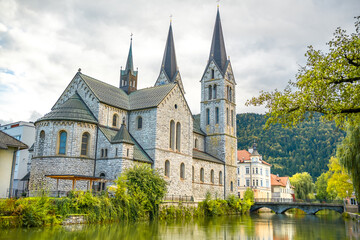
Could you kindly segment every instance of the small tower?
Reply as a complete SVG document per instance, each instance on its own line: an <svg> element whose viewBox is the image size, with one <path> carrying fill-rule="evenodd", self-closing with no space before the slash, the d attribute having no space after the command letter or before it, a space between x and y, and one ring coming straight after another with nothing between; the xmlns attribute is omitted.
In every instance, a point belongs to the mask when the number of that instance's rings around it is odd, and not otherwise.
<svg viewBox="0 0 360 240"><path fill-rule="evenodd" d="M218 7L208 62L201 80L201 105L200 124L201 128L206 134L206 151L212 155L224 161L225 165L225 184L224 195L235 193L236 173L236 155L237 149L236 126L235 81L232 70L230 61L227 57L226 52L220 17L219 9Z"/></svg>
<svg viewBox="0 0 360 240"><path fill-rule="evenodd" d="M162 62L159 76L155 84L155 86L162 85L164 84L177 82L179 85L182 91L184 92L183 86L179 70L178 69L176 58L174 42L172 27L172 23L170 21L170 25L167 39L164 53Z"/></svg>
<svg viewBox="0 0 360 240"><path fill-rule="evenodd" d="M120 69L120 86L118 86L128 94L130 94L132 92L137 90L137 85L138 71L134 71L133 66L132 47L132 33L131 35L131 39L129 52L128 56L125 70Z"/></svg>

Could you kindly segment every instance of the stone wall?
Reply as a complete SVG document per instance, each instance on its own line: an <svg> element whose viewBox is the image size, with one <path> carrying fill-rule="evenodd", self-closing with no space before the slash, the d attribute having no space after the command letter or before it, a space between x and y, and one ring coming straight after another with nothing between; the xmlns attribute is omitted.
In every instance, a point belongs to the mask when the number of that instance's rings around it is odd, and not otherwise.
<svg viewBox="0 0 360 240"><path fill-rule="evenodd" d="M177 194L192 196L192 182L191 178L192 166L193 134L193 118L185 99L178 85L176 85L172 91L168 95L159 105L157 111L156 131L155 158L155 167L159 169L165 173L165 161L170 160L170 174L169 178L165 177L166 181L169 183L168 188L168 195ZM170 136L170 122L172 119L175 123L175 127L177 123L181 123L180 151L170 148L169 144ZM180 166L183 162L185 166L185 179L180 179ZM174 138L176 140L176 129Z"/></svg>
<svg viewBox="0 0 360 240"><path fill-rule="evenodd" d="M194 179L192 183L193 192L195 201L200 201L204 199L207 192L210 192L213 197L223 198L224 194L224 179L222 179L222 183L220 183L219 174L220 170L223 178L224 178L224 165L222 164L215 163L201 160L193 159L194 173ZM203 183L200 179L200 172L202 167L204 170L204 180ZM214 170L214 183L211 182L211 170Z"/></svg>
<svg viewBox="0 0 360 240"><path fill-rule="evenodd" d="M55 156L59 156L58 152L59 142L59 135L60 131L66 131L67 133L66 152L65 156L77 157L81 157L81 147L82 135L86 132L90 134L90 138L88 148L88 153L87 157L92 158L96 157L95 156L96 128L95 124L84 123L80 122L68 121L42 121L36 123L36 139L34 147L34 152L35 157ZM40 136L41 131L45 132L44 150L42 154L39 152Z"/></svg>
<svg viewBox="0 0 360 240"><path fill-rule="evenodd" d="M205 150L205 137L202 135L195 133L193 135L193 140L194 144L193 148L195 148L199 150L204 152ZM197 138L197 144L198 144L196 148L195 145L195 141Z"/></svg>
<svg viewBox="0 0 360 240"><path fill-rule="evenodd" d="M120 128L124 118L125 122L126 124L128 116L127 111L117 108L113 107L103 103L100 103L99 106L99 111L98 120L100 125L107 126L113 128L120 129ZM117 120L116 126L113 126L113 118L114 114L117 114L118 118L118 122Z"/></svg>
<svg viewBox="0 0 360 240"><path fill-rule="evenodd" d="M157 108L153 108L151 109L141 110L135 111L131 111L129 115L129 121L128 128L130 133L137 141L142 147L149 155L150 157L154 159L154 155L152 150L154 150L157 139L158 138L156 129L157 115ZM139 117L142 117L142 128L138 130L138 125L137 121Z"/></svg>
<svg viewBox="0 0 360 240"><path fill-rule="evenodd" d="M94 160L86 158L59 157L54 156L55 157L37 158L33 158L31 166L31 171L30 182L29 186L30 190L38 190L43 189L53 191L58 190L61 191L68 191L72 189L72 180L59 180L59 184L58 189L56 189L56 180L45 176L48 175L78 175L93 176L94 166ZM78 181L76 185L76 190L86 190L88 185L88 181Z"/></svg>

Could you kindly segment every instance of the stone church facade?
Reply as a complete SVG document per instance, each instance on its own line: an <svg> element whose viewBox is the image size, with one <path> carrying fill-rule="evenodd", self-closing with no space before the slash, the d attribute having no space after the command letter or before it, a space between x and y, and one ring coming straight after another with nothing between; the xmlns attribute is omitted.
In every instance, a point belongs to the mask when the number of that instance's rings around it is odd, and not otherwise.
<svg viewBox="0 0 360 240"><path fill-rule="evenodd" d="M201 80L201 111L199 115L192 115L184 95L185 91L179 70L177 66L172 28L171 23L159 76L155 82L155 86L137 90L138 72L134 70L131 44L125 69L121 71L119 88L85 75L79 70L56 102L51 111L35 122L36 130L36 139L31 168L30 186L33 190L43 187L53 190L71 190L71 181L62 180L58 182L48 176L56 175L65 176L69 175L99 177L109 180L108 186L126 169L137 164L147 164L153 168L160 170L168 184L168 195L192 196L196 200L204 199L206 192L223 199L230 194L236 194L236 154L237 150L236 129L235 81L230 61L227 57L220 19L219 9L216 18L209 59ZM76 185L76 189L86 189L88 183L80 180Z"/></svg>

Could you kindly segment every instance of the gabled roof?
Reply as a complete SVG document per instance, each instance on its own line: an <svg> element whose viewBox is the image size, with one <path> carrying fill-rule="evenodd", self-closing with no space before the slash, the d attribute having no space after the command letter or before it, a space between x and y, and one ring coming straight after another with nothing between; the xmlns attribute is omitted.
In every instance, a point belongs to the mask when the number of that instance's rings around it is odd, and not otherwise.
<svg viewBox="0 0 360 240"><path fill-rule="evenodd" d="M175 50L173 34L172 29L172 25L170 22L170 25L167 39L164 53L160 72L161 75L161 71L164 71L168 78L170 82L173 82L176 76L177 70L177 64Z"/></svg>
<svg viewBox="0 0 360 240"><path fill-rule="evenodd" d="M53 108L52 111L46 114L41 118L37 120L37 122L47 120L72 120L91 123L97 123L96 119L88 108L83 101L77 92L76 93L66 100L64 103Z"/></svg>
<svg viewBox="0 0 360 240"><path fill-rule="evenodd" d="M135 140L130 133L126 130L127 133L118 133L121 132L121 128L119 131L105 127L100 126L99 128L108 140L109 142L114 144L123 142L124 143L133 144L134 146L133 160L149 163L153 163L153 160L148 155L142 148L139 143ZM118 142L118 139L121 139L122 137L122 141ZM127 128L123 125L125 129Z"/></svg>
<svg viewBox="0 0 360 240"><path fill-rule="evenodd" d="M176 85L177 84L171 83L169 84L161 85L143 89L138 90L131 93L129 95L130 110L144 109L146 108L155 107L159 105L162 101L170 92Z"/></svg>
<svg viewBox="0 0 360 240"><path fill-rule="evenodd" d="M78 76L81 77L91 90L100 102L102 102L115 107L127 110L129 110L129 99L127 94L121 89L91 77L79 72L78 71Z"/></svg>
<svg viewBox="0 0 360 240"><path fill-rule="evenodd" d="M129 133L125 125L123 124L122 124L120 129L116 135L113 138L111 142L114 143L124 143L133 144L134 146L134 142L133 142Z"/></svg>
<svg viewBox="0 0 360 240"><path fill-rule="evenodd" d="M217 65L223 73L225 72L227 60L227 56L226 52L224 39L223 34L220 17L219 8L217 9L217 13L213 34L212 41L209 58L209 62L213 59Z"/></svg>
<svg viewBox="0 0 360 240"><path fill-rule="evenodd" d="M246 161L250 161L252 154L246 150L238 150L237 153L237 160L241 163L245 162ZM261 159L258 159L264 164L269 166L273 166L272 165Z"/></svg>
<svg viewBox="0 0 360 240"><path fill-rule="evenodd" d="M289 179L289 177L285 176L287 177L278 177L277 175L271 174L271 185L274 186L279 186L286 187L287 183Z"/></svg>
<svg viewBox="0 0 360 240"><path fill-rule="evenodd" d="M224 162L217 158L205 152L195 149L193 149L193 158L207 161L221 164L224 164Z"/></svg>
<svg viewBox="0 0 360 240"><path fill-rule="evenodd" d="M27 149L28 147L27 145L18 140L2 131L0 131L0 149L4 149L5 150L9 148L9 147L18 148L21 150L23 149Z"/></svg>
<svg viewBox="0 0 360 240"><path fill-rule="evenodd" d="M193 132L200 134L205 136L206 134L201 130L200 123L200 114L196 114L198 115L193 115Z"/></svg>
<svg viewBox="0 0 360 240"><path fill-rule="evenodd" d="M135 110L155 107L159 105L162 101L176 85L174 83L157 86L138 90L133 92L128 95L121 89L88 76L78 72L79 75L85 82L96 96L100 102L116 107L127 110Z"/></svg>

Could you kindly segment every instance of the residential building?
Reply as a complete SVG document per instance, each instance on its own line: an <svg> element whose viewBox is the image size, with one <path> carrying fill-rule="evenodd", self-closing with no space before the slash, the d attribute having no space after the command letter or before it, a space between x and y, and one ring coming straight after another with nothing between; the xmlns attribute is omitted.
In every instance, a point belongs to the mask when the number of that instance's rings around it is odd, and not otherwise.
<svg viewBox="0 0 360 240"><path fill-rule="evenodd" d="M238 179L237 178L238 195L243 198L245 190L249 188L253 190L255 198L270 199L271 197L271 187L270 183L271 165L263 160L261 155L258 152L256 143L254 143L253 148L248 150L238 150L237 154L238 164L237 173Z"/></svg>
<svg viewBox="0 0 360 240"><path fill-rule="evenodd" d="M7 134L24 143L29 147L33 145L35 141L35 128L34 123L30 122L23 121L19 121L0 126L0 130ZM13 186L13 191L23 191L26 185L21 179L25 177L29 173L29 169L31 162L31 160L28 149L24 149L16 152L16 161L14 170L13 181L14 181Z"/></svg>
<svg viewBox="0 0 360 240"><path fill-rule="evenodd" d="M290 183L289 177L285 176L286 177L280 177L277 175L271 174L271 186L272 198L275 199L286 199L291 200L295 199L293 187Z"/></svg>
<svg viewBox="0 0 360 240"><path fill-rule="evenodd" d="M13 181L15 169L15 165L17 156L17 152L22 150L28 148L28 146L15 138L7 134L0 130L0 198L12 197Z"/></svg>

